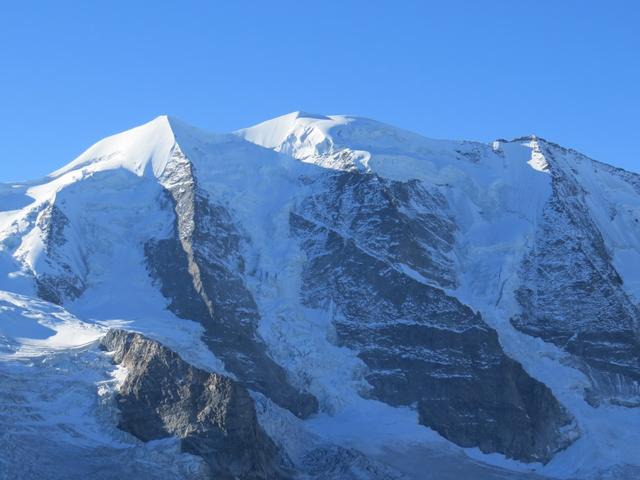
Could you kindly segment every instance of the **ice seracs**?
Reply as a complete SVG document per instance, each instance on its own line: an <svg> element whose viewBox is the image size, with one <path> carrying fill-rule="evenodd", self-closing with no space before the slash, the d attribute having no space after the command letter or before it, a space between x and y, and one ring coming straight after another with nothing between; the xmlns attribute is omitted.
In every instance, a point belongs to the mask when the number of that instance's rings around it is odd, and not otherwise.
<svg viewBox="0 0 640 480"><path fill-rule="evenodd" d="M640 248L640 176L605 165L536 137L485 143L430 139L377 121L346 115L318 115L296 112L229 134L211 134L167 116L103 140L45 179L0 189L0 290L0 373L13 412L29 407L29 400L51 389L56 405L36 412L57 429L27 422L28 415L0 416L3 429L23 422L19 452L0 439L0 451L17 472L33 430L56 447L41 454L54 458L81 447L90 452L127 451L123 461L154 477L134 459L152 453L152 464L160 468L175 460L175 478L194 478L199 460L182 456L173 443L137 443L116 428L117 405L104 406L96 391L109 393L127 381L93 342L113 326L139 332L200 370L225 375L249 391L265 431L292 461L292 468L313 478L387 478L446 465L467 478L522 478L529 471L556 478L591 478L613 468L621 479L640 468L635 446L640 428L637 352ZM62 366L72 373L76 404L86 407L82 415L63 419ZM179 386L174 372L161 366L159 378Z"/></svg>

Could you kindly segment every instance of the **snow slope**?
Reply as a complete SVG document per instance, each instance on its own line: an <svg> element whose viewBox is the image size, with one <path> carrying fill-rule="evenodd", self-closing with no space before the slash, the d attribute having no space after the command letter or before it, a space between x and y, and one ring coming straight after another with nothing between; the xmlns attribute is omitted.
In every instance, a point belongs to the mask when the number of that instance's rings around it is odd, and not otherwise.
<svg viewBox="0 0 640 480"><path fill-rule="evenodd" d="M460 473L485 478L519 478L526 473L559 478L605 478L609 470L620 478L631 478L640 468L640 409L612 405L590 406L583 397L588 380L562 349L515 329L508 319L519 309L515 297L524 251L531 246L540 218L553 190L551 168L569 170L586 191L589 211L599 228L628 295L640 303L640 181L637 176L594 161L570 150L555 150L553 162L544 154L555 146L535 137L485 144L462 141L433 140L371 120L347 116L325 116L295 112L228 135L209 134L164 115L144 125L100 141L69 164L45 178L25 184L0 186L0 368L7 402L1 422L13 432L0 438L0 451L8 453L7 468L13 469L29 455L33 434L84 452L105 452L98 466L85 457L75 466L78 477L89 469L120 462L138 469L142 478L154 478L153 470L170 467L177 478L196 478L199 460L176 451L175 443L143 444L114 428L109 400L120 374L92 345L112 325L140 331L174 349L187 361L208 370L229 374L224 363L203 341L203 325L170 312L168 300L149 276L143 245L150 239L168 239L175 229L173 212L166 205L166 192L171 186L170 167L177 151L187 156L198 184L210 201L229 211L242 236L243 279L260 312L259 332L272 358L285 368L292 384L316 396L321 412L303 421L257 394L262 424L293 460L308 461L310 449L299 451L307 441L315 448L337 445L354 449L398 474L433 468L440 478ZM521 463L474 449L461 449L419 423L415 409L391 406L367 397L366 366L353 350L337 344L334 322L342 313L332 305L328 310L311 308L300 299L301 278L307 255L290 232L290 213L319 188L316 180L330 172L360 172L399 182L415 181L445 197L457 229L455 247L448 255L456 273L456 283L446 291L479 313L498 333L502 348L532 376L546 384L577 419L581 438L546 465ZM46 274L73 280L82 294L64 299L64 309L40 299L33 279ZM63 211L68 223L58 237L46 219L52 204ZM434 283L407 265L393 266L425 286ZM42 455L55 458L55 446ZM150 455L152 468L141 460ZM67 403L77 407L66 413ZM32 475L45 477L42 469Z"/></svg>
<svg viewBox="0 0 640 480"><path fill-rule="evenodd" d="M196 478L200 470L200 459L180 453L174 442L158 442L146 445L114 427L117 410L113 402L113 393L121 374L94 343L106 330L105 326L80 320L62 308L34 298L2 291L0 295L0 427L0 479L59 479L95 477L96 472L109 472L110 478L134 473L145 479L176 478Z"/></svg>
<svg viewBox="0 0 640 480"><path fill-rule="evenodd" d="M553 167L570 171L586 191L590 211L600 228L613 259L613 264L624 281L624 288L636 301L640 259L636 257L640 244L638 218L638 176L604 165L535 137L528 137L511 142L497 141L490 146L468 142L433 141L370 120L343 116L322 117L297 112L236 132L241 136L268 148L287 153L305 162L333 169L366 171L390 179L404 181L417 178L426 184L444 191L460 230L455 255L459 284L451 293L481 313L487 322L497 330L505 350L522 364L531 375L547 384L577 418L582 437L565 452L558 455L550 464L538 469L542 473L564 477L568 475L587 476L610 470L621 464L638 465L640 457L637 450L640 428L640 410L609 405L594 408L585 401L583 392L590 384L582 372L566 365L567 354L550 344L517 331L508 320L519 309L513 297L523 253L535 234L536 226L552 190L549 164L540 145L556 150ZM614 445L615 453L605 454ZM488 463L491 459L481 455Z"/></svg>

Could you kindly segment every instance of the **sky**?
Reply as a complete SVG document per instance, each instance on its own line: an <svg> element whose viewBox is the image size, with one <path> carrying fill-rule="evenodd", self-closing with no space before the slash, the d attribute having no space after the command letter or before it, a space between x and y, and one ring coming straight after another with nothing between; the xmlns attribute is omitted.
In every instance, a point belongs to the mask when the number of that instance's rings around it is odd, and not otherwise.
<svg viewBox="0 0 640 480"><path fill-rule="evenodd" d="M160 114L170 114L205 130L227 132L296 110L326 114L349 114L377 119L430 137L485 141L535 134L617 166L640 173L640 2L633 0L564 0L330 1L172 1L112 0L100 2L22 0L0 2L0 182L39 178L64 165L101 138L149 121Z"/></svg>

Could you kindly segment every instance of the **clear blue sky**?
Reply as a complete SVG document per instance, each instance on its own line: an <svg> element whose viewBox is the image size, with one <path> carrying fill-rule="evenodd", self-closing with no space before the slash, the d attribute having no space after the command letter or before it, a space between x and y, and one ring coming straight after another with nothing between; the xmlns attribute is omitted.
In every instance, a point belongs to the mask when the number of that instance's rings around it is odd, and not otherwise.
<svg viewBox="0 0 640 480"><path fill-rule="evenodd" d="M486 141L534 133L567 146L574 147L595 158L640 172L640 2L633 0L441 1L275 1L26 1L0 3L0 182L39 177L66 163L102 137L137 125L163 113L173 114L194 125L213 131L230 131L294 110L367 116L436 138L459 138Z"/></svg>

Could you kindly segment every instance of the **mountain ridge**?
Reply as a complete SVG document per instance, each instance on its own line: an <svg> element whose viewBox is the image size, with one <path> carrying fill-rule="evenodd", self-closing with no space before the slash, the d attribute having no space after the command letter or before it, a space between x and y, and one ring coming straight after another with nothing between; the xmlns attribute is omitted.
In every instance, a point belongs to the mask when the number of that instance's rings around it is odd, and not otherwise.
<svg viewBox="0 0 640 480"><path fill-rule="evenodd" d="M7 292L7 306L32 296L60 305L95 329L120 328L137 331L175 352L193 367L227 376L251 393L258 407L258 421L296 469L317 468L306 463L315 455L299 451L284 437L295 431L322 449L340 447L331 458L384 476L379 452L405 437L428 451L455 451L514 471L535 470L544 475L567 478L640 465L631 448L639 419L640 279L640 181L637 175L600 164L576 152L535 137L487 143L433 140L370 120L344 116L321 116L295 112L231 134L210 134L165 116L99 142L39 184L25 184L0 199L0 290ZM0 316L0 334L15 357L33 342L4 327ZM618 455L584 460L586 455L614 442ZM379 417L385 426L369 439L362 431ZM35 322L48 316L33 303Z"/></svg>

